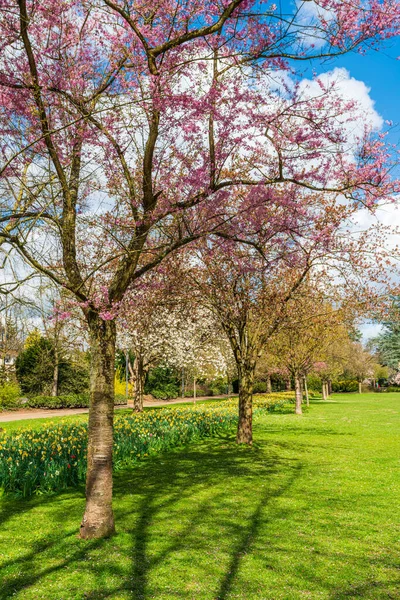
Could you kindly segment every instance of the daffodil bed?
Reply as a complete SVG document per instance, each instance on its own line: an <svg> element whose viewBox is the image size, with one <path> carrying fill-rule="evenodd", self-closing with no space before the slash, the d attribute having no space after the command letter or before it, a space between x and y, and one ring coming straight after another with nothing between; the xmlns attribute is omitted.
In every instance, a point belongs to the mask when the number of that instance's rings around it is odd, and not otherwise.
<svg viewBox="0 0 400 600"><path fill-rule="evenodd" d="M87 423L64 423L56 425L44 426L39 429L31 429L14 432L8 436L5 432L0 437L0 486L4 492L12 492L25 497L35 494L46 493L77 485L85 480L87 441ZM152 410L127 416L116 415L114 429L114 449L113 453L114 467L117 470L130 466L142 458L188 442L193 439L213 436L222 431L232 428L237 422L237 400L226 400L210 405L201 405L190 407L180 407ZM294 400L293 392L285 393L267 394L254 397L255 413L262 410L274 410Z"/></svg>

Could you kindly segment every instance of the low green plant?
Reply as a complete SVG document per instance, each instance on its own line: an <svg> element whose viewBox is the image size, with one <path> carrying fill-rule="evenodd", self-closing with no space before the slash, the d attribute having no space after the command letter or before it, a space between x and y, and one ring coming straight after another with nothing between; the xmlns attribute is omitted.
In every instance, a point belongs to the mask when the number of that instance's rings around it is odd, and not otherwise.
<svg viewBox="0 0 400 600"><path fill-rule="evenodd" d="M254 394L261 393L266 393L267 391L267 383L262 381L257 381L256 383L255 381L253 388L253 392Z"/></svg>
<svg viewBox="0 0 400 600"><path fill-rule="evenodd" d="M27 399L25 406L32 408L54 409L67 408L87 408L89 405L89 393L83 393L79 394L74 394L55 396L35 396ZM126 397L120 394L115 394L115 405L126 404Z"/></svg>
<svg viewBox="0 0 400 600"><path fill-rule="evenodd" d="M339 380L337 381L333 381L332 384L332 391L335 393L344 393L357 392L359 389L359 385L358 381L354 380Z"/></svg>
<svg viewBox="0 0 400 600"><path fill-rule="evenodd" d="M151 393L154 398L163 400L176 398L178 395L178 390L175 384L171 383L167 383L163 384L159 384L159 387L152 389Z"/></svg>
<svg viewBox="0 0 400 600"><path fill-rule="evenodd" d="M4 382L0 387L0 410L15 408L18 406L21 393L19 386L13 382Z"/></svg>

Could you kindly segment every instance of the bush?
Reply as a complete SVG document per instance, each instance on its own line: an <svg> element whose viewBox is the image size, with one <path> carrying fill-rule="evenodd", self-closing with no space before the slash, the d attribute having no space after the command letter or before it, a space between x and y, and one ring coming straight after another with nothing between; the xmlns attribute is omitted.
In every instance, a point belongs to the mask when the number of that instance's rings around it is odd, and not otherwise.
<svg viewBox="0 0 400 600"><path fill-rule="evenodd" d="M354 380L341 380L339 381L333 381L332 384L332 391L336 393L344 393L357 392L359 389L359 385L358 381Z"/></svg>
<svg viewBox="0 0 400 600"><path fill-rule="evenodd" d="M254 383L253 389L253 393L255 394L262 393L266 393L267 391L267 383L262 381L258 381Z"/></svg>
<svg viewBox="0 0 400 600"><path fill-rule="evenodd" d="M19 398L21 394L19 386L15 383L9 382L4 382L0 387L0 410L8 409L17 407L19 404Z"/></svg>
<svg viewBox="0 0 400 600"><path fill-rule="evenodd" d="M54 397L52 396L37 396L29 398L25 405L31 408L56 409L65 408L87 408L89 405L89 393L82 393L80 394L73 394ZM126 404L126 398L118 393L115 397L115 405Z"/></svg>
<svg viewBox="0 0 400 600"><path fill-rule="evenodd" d="M180 388L180 380L178 377L176 372L167 367L157 367L149 371L145 385L145 394L149 394L158 399L169 399L178 397Z"/></svg>
<svg viewBox="0 0 400 600"><path fill-rule="evenodd" d="M172 399L178 397L178 389L176 385L172 383L166 383L162 385L160 383L158 388L152 389L151 393L154 398L164 400L168 399Z"/></svg>
<svg viewBox="0 0 400 600"><path fill-rule="evenodd" d="M307 376L307 384L309 389L312 389L321 393L322 393L322 382L321 378L317 375L313 374Z"/></svg>
<svg viewBox="0 0 400 600"><path fill-rule="evenodd" d="M227 390L227 384L225 380L221 377L216 379L215 379L209 383L209 388L211 397L212 396L218 396L226 394Z"/></svg>
<svg viewBox="0 0 400 600"><path fill-rule="evenodd" d="M53 342L37 334L32 339L30 344L18 355L16 363L16 374L23 393L29 395L45 395L50 393L52 389L56 356ZM61 395L79 394L83 390L87 390L89 383L89 364L87 360L87 355L82 353L79 357L80 363L76 364L70 360L60 360L58 370L58 390Z"/></svg>
<svg viewBox="0 0 400 600"><path fill-rule="evenodd" d="M375 388L374 387L373 391L386 392L400 392L400 387L394 386L389 386L386 388L379 388L379 390Z"/></svg>

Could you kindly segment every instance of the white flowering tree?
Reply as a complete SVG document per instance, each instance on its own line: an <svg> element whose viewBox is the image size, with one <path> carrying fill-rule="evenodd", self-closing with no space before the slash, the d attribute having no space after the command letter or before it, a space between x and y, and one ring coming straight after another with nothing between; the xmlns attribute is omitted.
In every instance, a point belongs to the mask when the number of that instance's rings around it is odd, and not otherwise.
<svg viewBox="0 0 400 600"><path fill-rule="evenodd" d="M212 313L192 299L178 294L177 290L166 289L157 284L150 295L148 287L135 290L135 302L127 300L119 311L119 324L118 345L121 350L130 350L134 356L134 363L130 367L130 373L133 380L134 394L134 411L141 412L143 405L144 387L146 376L150 368L160 364L178 369L184 369L191 373L195 382L198 377L225 374L229 367L230 356L225 338L220 330Z"/></svg>

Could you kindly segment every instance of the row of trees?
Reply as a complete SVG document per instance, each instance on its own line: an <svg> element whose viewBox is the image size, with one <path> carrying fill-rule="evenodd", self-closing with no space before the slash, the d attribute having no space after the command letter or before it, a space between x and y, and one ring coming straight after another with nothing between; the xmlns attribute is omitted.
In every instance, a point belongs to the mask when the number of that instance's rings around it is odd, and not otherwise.
<svg viewBox="0 0 400 600"><path fill-rule="evenodd" d="M1 98L0 243L9 272L8 288L39 272L70 294L87 323L91 353L90 405L86 505L80 534L83 538L102 537L115 531L112 504L112 466L115 354L118 317L129 294L135 294L148 274L187 247L204 267L193 279L229 340L240 377L239 441L250 441L251 389L258 355L284 318L287 304L313 269L326 274L331 266L349 264L359 271L365 244L344 242L344 225L363 205L371 209L397 192L398 184L390 179L391 157L381 136L375 137L354 102L342 100L336 86L319 78L310 86L302 85L295 64L367 47L399 33L400 6L391 0L343 2L325 0L308 21L298 6L290 16L255 0L185 0L181 3L107 0L34 1L4 0L0 21L0 92ZM243 305L238 290L249 292Z"/></svg>

